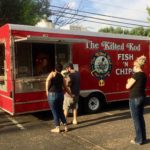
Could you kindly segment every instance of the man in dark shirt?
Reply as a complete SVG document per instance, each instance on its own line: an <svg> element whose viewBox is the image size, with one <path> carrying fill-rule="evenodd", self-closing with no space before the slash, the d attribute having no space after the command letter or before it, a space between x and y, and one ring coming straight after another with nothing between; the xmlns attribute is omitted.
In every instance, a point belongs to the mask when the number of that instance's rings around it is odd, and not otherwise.
<svg viewBox="0 0 150 150"><path fill-rule="evenodd" d="M67 119L68 114L68 110L71 108L73 111L73 124L77 124L77 107L79 106L77 106L79 98L80 88L80 75L79 71L74 70L74 67L72 63L69 63L66 68L66 71L69 73L67 78L66 79L67 84L70 89L71 92L73 96L73 98L71 98L66 92L64 99L64 103L63 107L65 116Z"/></svg>

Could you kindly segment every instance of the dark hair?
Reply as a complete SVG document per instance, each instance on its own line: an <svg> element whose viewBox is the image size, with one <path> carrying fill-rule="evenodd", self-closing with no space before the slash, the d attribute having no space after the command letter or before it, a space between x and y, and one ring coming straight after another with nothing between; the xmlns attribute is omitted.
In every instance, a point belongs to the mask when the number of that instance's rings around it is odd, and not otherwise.
<svg viewBox="0 0 150 150"><path fill-rule="evenodd" d="M57 72L61 72L63 68L63 66L59 63L55 65L55 68Z"/></svg>
<svg viewBox="0 0 150 150"><path fill-rule="evenodd" d="M47 61L47 57L43 57L41 60L43 61L45 58Z"/></svg>
<svg viewBox="0 0 150 150"><path fill-rule="evenodd" d="M70 63L66 66L69 67L72 69L74 69L74 67L72 63Z"/></svg>

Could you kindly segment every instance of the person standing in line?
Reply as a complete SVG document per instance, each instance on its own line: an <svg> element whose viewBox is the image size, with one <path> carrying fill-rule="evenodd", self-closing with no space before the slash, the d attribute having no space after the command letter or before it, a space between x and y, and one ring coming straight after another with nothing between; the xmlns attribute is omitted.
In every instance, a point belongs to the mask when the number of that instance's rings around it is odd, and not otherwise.
<svg viewBox="0 0 150 150"><path fill-rule="evenodd" d="M60 119L64 126L64 129L67 133L68 129L66 119L64 115L63 108L64 93L63 88L72 96L72 95L66 85L66 83L61 73L63 66L61 64L57 64L55 67L55 71L52 71L48 76L46 80L46 93L48 97L48 101L51 108L52 113L54 118L55 128L50 131L52 132L59 133L60 131Z"/></svg>
<svg viewBox="0 0 150 150"><path fill-rule="evenodd" d="M66 81L67 85L69 88L73 96L74 97L70 97L70 95L68 95L68 93L65 94L63 107L64 111L64 114L67 120L68 113L68 110L71 109L72 109L73 113L73 119L72 123L76 125L78 123L77 120L77 110L79 97L80 89L80 75L79 71L74 70L74 67L72 63L69 63L66 67L66 72L68 73L68 77L66 77Z"/></svg>
<svg viewBox="0 0 150 150"><path fill-rule="evenodd" d="M130 90L129 104L132 120L133 118L133 121L135 129L135 133L136 135L134 140L131 140L131 143L134 144L138 144L140 145L145 143L146 141L146 130L144 116L143 117L144 111L144 104L146 99L146 95L145 91L147 79L146 75L143 71L142 69L146 61L146 57L144 56L139 56L134 62L133 72L134 72L133 76L127 80L126 86L127 87L125 88Z"/></svg>

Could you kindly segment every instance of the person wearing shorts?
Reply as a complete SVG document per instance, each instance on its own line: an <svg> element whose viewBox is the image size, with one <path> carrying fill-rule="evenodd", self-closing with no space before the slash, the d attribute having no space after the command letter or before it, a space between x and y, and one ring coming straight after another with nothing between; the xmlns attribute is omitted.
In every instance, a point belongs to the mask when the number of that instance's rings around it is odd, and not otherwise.
<svg viewBox="0 0 150 150"><path fill-rule="evenodd" d="M80 73L78 71L74 70L74 67L72 63L70 63L66 66L66 70L68 74L66 78L65 76L67 86L68 86L73 96L72 97L66 92L64 96L64 100L63 104L64 114L67 120L67 118L69 109L72 109L73 113L73 124L77 124L78 123L77 120L77 112L78 104L80 89Z"/></svg>

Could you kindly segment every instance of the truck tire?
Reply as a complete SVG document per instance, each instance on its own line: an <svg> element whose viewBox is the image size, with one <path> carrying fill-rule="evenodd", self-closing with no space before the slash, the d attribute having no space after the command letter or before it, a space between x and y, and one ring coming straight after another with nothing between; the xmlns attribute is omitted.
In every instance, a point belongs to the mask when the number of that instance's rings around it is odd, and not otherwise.
<svg viewBox="0 0 150 150"><path fill-rule="evenodd" d="M103 98L104 96L97 93L95 93L90 95L89 95L85 101L86 105L85 104L86 109L85 107L86 113L96 113L100 111L100 109L101 111L104 105L104 99Z"/></svg>

